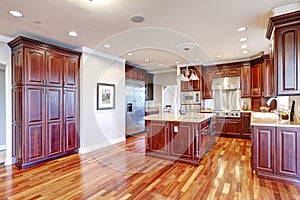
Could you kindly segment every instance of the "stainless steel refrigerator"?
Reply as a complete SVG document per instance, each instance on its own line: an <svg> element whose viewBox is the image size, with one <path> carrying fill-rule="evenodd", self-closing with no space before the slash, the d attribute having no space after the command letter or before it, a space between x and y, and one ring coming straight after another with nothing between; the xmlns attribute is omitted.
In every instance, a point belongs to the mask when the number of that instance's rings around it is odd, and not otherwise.
<svg viewBox="0 0 300 200"><path fill-rule="evenodd" d="M145 81L129 80L130 79L126 80L126 94L125 98L126 106L126 137L138 134L145 131L145 123L143 118L145 115Z"/></svg>

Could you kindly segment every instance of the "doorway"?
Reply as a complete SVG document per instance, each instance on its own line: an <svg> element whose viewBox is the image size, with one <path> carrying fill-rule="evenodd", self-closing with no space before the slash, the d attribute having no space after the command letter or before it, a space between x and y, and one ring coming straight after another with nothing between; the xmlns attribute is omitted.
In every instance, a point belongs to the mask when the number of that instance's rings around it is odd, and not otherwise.
<svg viewBox="0 0 300 200"><path fill-rule="evenodd" d="M170 85L166 86L162 86L162 112L174 113L177 109L177 85Z"/></svg>
<svg viewBox="0 0 300 200"><path fill-rule="evenodd" d="M0 69L0 165L2 162L3 164L5 160L6 148L6 101L5 103L6 99L5 84L6 86L5 77L5 69L2 69L2 66Z"/></svg>

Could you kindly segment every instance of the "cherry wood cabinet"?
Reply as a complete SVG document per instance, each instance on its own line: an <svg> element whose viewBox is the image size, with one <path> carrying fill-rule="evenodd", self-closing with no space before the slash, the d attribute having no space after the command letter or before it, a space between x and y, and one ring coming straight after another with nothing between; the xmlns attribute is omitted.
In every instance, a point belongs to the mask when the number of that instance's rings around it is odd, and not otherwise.
<svg viewBox="0 0 300 200"><path fill-rule="evenodd" d="M275 87L277 95L300 95L300 30L300 10L288 13L281 15L275 16L270 18L266 35L266 38L270 39L271 57L271 62L274 66L275 76Z"/></svg>
<svg viewBox="0 0 300 200"><path fill-rule="evenodd" d="M226 121L226 130L224 134L235 135L240 136L241 134L242 126L242 122L241 118L227 118Z"/></svg>
<svg viewBox="0 0 300 200"><path fill-rule="evenodd" d="M64 119L65 125L64 123L65 137L65 151L68 152L74 150L76 150L79 146L79 126L78 128L79 121L78 117L79 113L78 100L78 90L73 88L64 88Z"/></svg>
<svg viewBox="0 0 300 200"><path fill-rule="evenodd" d="M146 77L147 71L143 69L136 67L129 63L126 63L125 66L125 78L130 79L138 80L143 81L147 80L146 79Z"/></svg>
<svg viewBox="0 0 300 200"><path fill-rule="evenodd" d="M274 167L275 145L275 129L274 127L266 126L267 127L261 126L255 126L254 128L252 141L253 145L252 150L253 150L252 154L253 158L253 166L255 170L262 172L272 173L272 175L275 171Z"/></svg>
<svg viewBox="0 0 300 200"><path fill-rule="evenodd" d="M276 131L276 174L278 174L284 176L291 177L300 178L300 145L299 147L300 141L300 129L292 128L286 128L278 127Z"/></svg>
<svg viewBox="0 0 300 200"><path fill-rule="evenodd" d="M154 94L154 86L153 84L154 74L148 73L146 74L145 87L145 99L146 101L151 100L153 100Z"/></svg>
<svg viewBox="0 0 300 200"><path fill-rule="evenodd" d="M299 182L300 180L300 149L299 145L300 139L300 128L284 127L258 126L253 126L252 148L252 157L253 169L256 170L259 176L264 176L277 179L284 180Z"/></svg>
<svg viewBox="0 0 300 200"><path fill-rule="evenodd" d="M261 97L261 85L262 87L261 80L261 63L257 63L257 64L251 66L251 84L251 98L260 97Z"/></svg>
<svg viewBox="0 0 300 200"><path fill-rule="evenodd" d="M275 92L274 75L274 68L273 64L270 63L269 55L265 55L263 56L262 71L262 96L265 97L270 97L275 96Z"/></svg>
<svg viewBox="0 0 300 200"><path fill-rule="evenodd" d="M236 67L234 68L225 68L217 69L214 71L213 78L217 78L228 77L240 76L241 74L241 72L240 67Z"/></svg>
<svg viewBox="0 0 300 200"><path fill-rule="evenodd" d="M168 122L152 121L146 121L147 139L148 146L147 147L146 152L152 152L156 154L167 155L169 154L169 149L168 151L169 143L169 131L168 133L169 128L169 124Z"/></svg>
<svg viewBox="0 0 300 200"><path fill-rule="evenodd" d="M278 77L277 94L280 95L300 95L300 19L298 25L294 25L286 27L282 27L275 30L275 47L277 54L276 56L277 60L277 72Z"/></svg>
<svg viewBox="0 0 300 200"><path fill-rule="evenodd" d="M146 120L146 140L147 138L146 147L146 155L165 159L174 160L191 164L195 165L199 165L200 161L213 145L216 140L212 141L211 123L211 119L208 119L200 123L181 122Z"/></svg>
<svg viewBox="0 0 300 200"><path fill-rule="evenodd" d="M194 153L194 141L193 124L189 123L171 122L170 125L170 154L171 156L180 157L186 159L193 159Z"/></svg>
<svg viewBox="0 0 300 200"><path fill-rule="evenodd" d="M213 125L213 131L216 135L220 135L224 133L225 132L226 118L222 117L216 117Z"/></svg>
<svg viewBox="0 0 300 200"><path fill-rule="evenodd" d="M241 83L240 81L241 87L240 85L241 89L241 97L244 98L250 98L251 94L251 85L250 66L243 66L245 67L241 67Z"/></svg>
<svg viewBox="0 0 300 200"><path fill-rule="evenodd" d="M74 57L75 56L65 56L64 59L64 86L70 88L70 87L75 88L79 87L78 86L79 78L79 63L78 56Z"/></svg>
<svg viewBox="0 0 300 200"><path fill-rule="evenodd" d="M211 89L213 77L213 71L208 70L204 70L203 73L203 81L202 85L203 89L202 88L203 99L211 99L212 97L212 91Z"/></svg>
<svg viewBox="0 0 300 200"><path fill-rule="evenodd" d="M251 136L250 126L251 124L251 113L249 112L244 112L241 114L242 118L241 116L242 120L242 137L245 138L250 138Z"/></svg>
<svg viewBox="0 0 300 200"><path fill-rule="evenodd" d="M13 113L12 117L13 141L13 155L15 162L18 167L25 168L41 162L71 153L78 152L79 144L79 61L81 53L43 42L24 37L19 37L8 43L12 50L12 91Z"/></svg>
<svg viewBox="0 0 300 200"><path fill-rule="evenodd" d="M195 72L199 79L199 80L181 81L181 90L182 92L191 91L200 91L201 89L201 78L202 80L201 71L201 66L190 66L189 65L188 70L193 70L193 72ZM186 70L186 67L182 67L181 69L180 67L181 74L185 74ZM189 78L191 74L191 71L189 71Z"/></svg>

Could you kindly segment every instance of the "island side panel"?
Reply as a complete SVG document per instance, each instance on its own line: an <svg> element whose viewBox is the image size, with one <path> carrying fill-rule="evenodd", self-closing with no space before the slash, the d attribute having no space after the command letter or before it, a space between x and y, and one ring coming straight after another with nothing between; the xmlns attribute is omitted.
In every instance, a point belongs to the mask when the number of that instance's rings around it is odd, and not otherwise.
<svg viewBox="0 0 300 200"><path fill-rule="evenodd" d="M146 124L147 135L146 140L147 138L146 153L154 152L153 153L164 155L168 155L169 153L169 133L168 129L169 123L165 121L153 121L148 120L147 119Z"/></svg>

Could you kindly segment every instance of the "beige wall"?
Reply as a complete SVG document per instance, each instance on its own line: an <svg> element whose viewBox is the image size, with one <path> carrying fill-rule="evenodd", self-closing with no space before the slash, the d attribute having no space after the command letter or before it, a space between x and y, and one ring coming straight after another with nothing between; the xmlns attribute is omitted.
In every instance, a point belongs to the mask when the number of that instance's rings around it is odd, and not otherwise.
<svg viewBox="0 0 300 200"><path fill-rule="evenodd" d="M162 86L171 85L177 85L176 77L177 79L176 71L172 72L163 73L155 74L154 77L154 98L153 103L156 105L161 105L162 103Z"/></svg>

